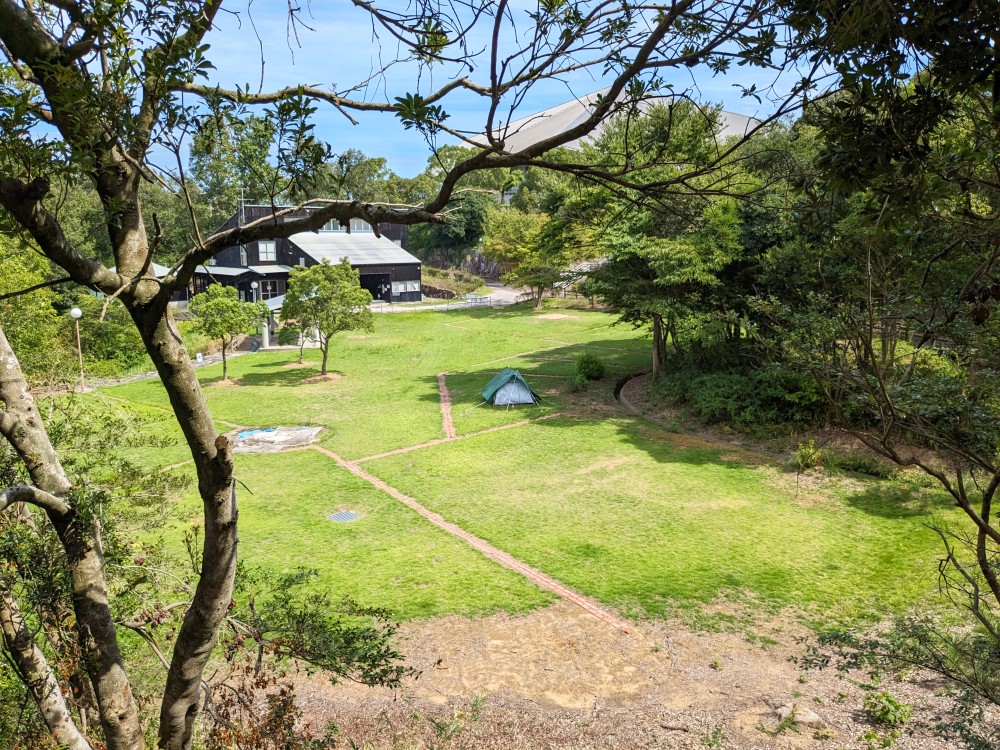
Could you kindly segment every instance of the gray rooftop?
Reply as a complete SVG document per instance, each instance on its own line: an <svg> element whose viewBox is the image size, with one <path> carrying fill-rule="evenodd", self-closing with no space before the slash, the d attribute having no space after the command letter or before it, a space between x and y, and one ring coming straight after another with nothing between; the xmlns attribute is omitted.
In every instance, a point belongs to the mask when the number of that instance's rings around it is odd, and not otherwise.
<svg viewBox="0 0 1000 750"><path fill-rule="evenodd" d="M238 276L249 272L249 269L245 267L232 267L213 265L199 265L196 269L197 273L209 274L213 276Z"/></svg>
<svg viewBox="0 0 1000 750"><path fill-rule="evenodd" d="M604 93L604 89L514 121L496 131L498 137L504 137L506 152L516 152L536 143L565 132L585 120L590 114L598 96ZM719 137L744 136L760 122L756 119L745 115L722 111L718 115L720 128ZM588 136L565 143L564 147L573 150L582 150L581 142L598 137L608 121L604 119ZM655 97L640 102L640 108L644 113L657 104L670 104L671 97ZM479 135L470 140L483 146L488 143L485 135Z"/></svg>
<svg viewBox="0 0 1000 750"><path fill-rule="evenodd" d="M251 265L247 267L249 271L262 275L279 274L283 274L287 273L291 270L290 266L279 264L275 265Z"/></svg>
<svg viewBox="0 0 1000 750"><path fill-rule="evenodd" d="M319 262L325 259L337 264L343 257L347 257L352 266L407 264L421 263L421 261L384 236L378 237L372 232L347 233L343 232L303 232L288 237L291 243Z"/></svg>

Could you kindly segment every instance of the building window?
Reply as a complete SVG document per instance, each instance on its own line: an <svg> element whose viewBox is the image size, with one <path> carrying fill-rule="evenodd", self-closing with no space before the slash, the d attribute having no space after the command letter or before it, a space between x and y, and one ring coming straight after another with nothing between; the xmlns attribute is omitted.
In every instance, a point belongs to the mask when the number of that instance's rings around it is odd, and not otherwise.
<svg viewBox="0 0 1000 750"><path fill-rule="evenodd" d="M341 231L341 226L338 220L332 219L322 226L321 231Z"/></svg>
<svg viewBox="0 0 1000 750"><path fill-rule="evenodd" d="M406 286L405 291L408 292L421 292L421 285L420 281L413 280L405 282Z"/></svg>
<svg viewBox="0 0 1000 750"><path fill-rule="evenodd" d="M361 219L353 218L350 221L351 232L368 232L372 231L371 225Z"/></svg>
<svg viewBox="0 0 1000 750"><path fill-rule="evenodd" d="M404 293L405 291L406 282L398 281L392 281L392 294L395 296Z"/></svg>
<svg viewBox="0 0 1000 750"><path fill-rule="evenodd" d="M264 279L260 281L260 285L259 289L260 293L260 299L265 300L280 296L280 281Z"/></svg>
<svg viewBox="0 0 1000 750"><path fill-rule="evenodd" d="M207 280L202 276L193 276L191 283L191 290L192 294L199 294L205 292L207 288Z"/></svg>
<svg viewBox="0 0 1000 750"><path fill-rule="evenodd" d="M240 246L240 265L244 267L248 266L248 260L247 251L245 246Z"/></svg>
<svg viewBox="0 0 1000 750"><path fill-rule="evenodd" d="M272 262L276 260L276 242L273 240L258 240L259 260L261 262L272 261Z"/></svg>
<svg viewBox="0 0 1000 750"><path fill-rule="evenodd" d="M299 266L304 268L305 266L306 268L306 261L305 257L300 256L299 259Z"/></svg>

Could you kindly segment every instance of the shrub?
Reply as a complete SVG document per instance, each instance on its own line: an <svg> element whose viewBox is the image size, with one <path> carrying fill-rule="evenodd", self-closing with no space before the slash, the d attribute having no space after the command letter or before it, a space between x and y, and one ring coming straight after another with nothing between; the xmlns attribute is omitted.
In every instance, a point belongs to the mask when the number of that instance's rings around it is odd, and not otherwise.
<svg viewBox="0 0 1000 750"><path fill-rule="evenodd" d="M882 479L891 479L897 476L898 468L868 453L856 452L835 455L834 461L838 469L850 471Z"/></svg>
<svg viewBox="0 0 1000 750"><path fill-rule="evenodd" d="M603 377L605 373L605 365L598 357L590 353L583 353L576 359L576 369L577 377L582 377L586 380L597 380Z"/></svg>
<svg viewBox="0 0 1000 750"><path fill-rule="evenodd" d="M299 342L300 330L298 326L291 324L285 324L278 331L278 344L284 346L297 345Z"/></svg>
<svg viewBox="0 0 1000 750"><path fill-rule="evenodd" d="M577 392L582 390L587 387L588 380L586 376L579 372L577 372L572 378L570 382L570 392Z"/></svg>
<svg viewBox="0 0 1000 750"><path fill-rule="evenodd" d="M903 725L909 720L912 710L912 706L899 701L890 692L873 692L866 695L863 706L865 715L872 724L895 728Z"/></svg>
<svg viewBox="0 0 1000 750"><path fill-rule="evenodd" d="M826 457L823 450L816 447L811 437L807 442L799 444L794 453L795 460L799 470L805 470L813 468L822 467Z"/></svg>
<svg viewBox="0 0 1000 750"><path fill-rule="evenodd" d="M770 425L814 425L823 415L825 403L812 380L778 368L763 368L746 371L702 372L696 368L688 367L667 374L660 382L660 392L670 401L687 407L697 419L708 424L722 423L744 430Z"/></svg>

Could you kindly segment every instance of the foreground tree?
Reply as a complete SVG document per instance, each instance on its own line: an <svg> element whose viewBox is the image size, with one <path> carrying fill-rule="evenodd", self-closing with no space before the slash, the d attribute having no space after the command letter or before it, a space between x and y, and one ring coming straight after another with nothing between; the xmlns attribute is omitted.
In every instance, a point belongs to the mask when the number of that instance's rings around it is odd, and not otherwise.
<svg viewBox="0 0 1000 750"><path fill-rule="evenodd" d="M783 356L820 385L834 419L879 455L900 466L917 468L932 479L964 516L964 524L933 523L945 549L939 568L941 589L968 621L959 630L927 618L905 620L889 640L874 644L884 657L937 670L979 697L1000 705L1000 532L995 511L1000 480L1000 422L997 306L1000 296L1000 138L1000 73L993 30L1000 24L1000 8L994 3L941 4L923 0L902 6L876 3L833 3L804 0L792 21L806 31L807 47L839 73L844 87L835 101L810 107L807 119L823 133L816 178L803 189L798 210L818 228L818 240L832 250L821 278L799 304L771 308L785 332ZM966 741L993 748L1000 739L997 727L986 727L978 738L970 734Z"/></svg>
<svg viewBox="0 0 1000 750"><path fill-rule="evenodd" d="M374 317L370 308L372 294L360 286L360 272L352 268L347 258L343 258L336 266L325 259L321 264L305 268L292 269L281 313L282 319L294 320L303 337L314 336L322 353L321 375L326 376L329 350L333 335L350 330L374 331Z"/></svg>
<svg viewBox="0 0 1000 750"><path fill-rule="evenodd" d="M226 247L318 229L331 220L404 223L438 222L462 177L483 169L546 165L588 179L641 188L627 165L552 164L544 154L583 136L611 114L629 111L650 94L674 93L662 72L702 64L715 71L735 62L769 67L776 40L771 5L763 0L683 0L666 4L577 0L544 4L523 15L502 2L420 3L395 9L357 2L376 27L399 41L403 61L445 68L446 84L428 93L402 92L394 100L367 101L351 97L355 90L300 85L263 93L220 87L206 79L213 66L205 37L223 8L222 0L186 0L165 5L83 0L0 0L0 200L5 228L24 236L73 283L118 299L125 306L160 377L192 456L203 513L199 573L170 649L167 675L159 698L158 745L166 750L187 750L194 743L206 667L232 603L237 564L238 508L232 446L215 426L169 307L171 296L187 287L197 267ZM446 99L458 90L479 99L488 143L448 168L433 196L413 207L330 199L314 202L315 211L303 218L296 206L244 225L208 233L200 227L182 165L185 141L227 109L260 105L273 128L274 173L289 177L288 191L329 157L330 150L314 137L312 117L322 103L353 119L352 111L387 112L434 144L443 133L466 138L447 123ZM45 428L13 350L0 331L0 431L24 464L26 481L0 493L0 507L19 514L28 503L26 523L43 524L57 535L80 661L93 692L96 722L78 723L67 709L62 668L52 663L45 632L30 627L12 589L0 586L0 620L5 630L5 654L18 670L56 744L80 750L99 746L119 750L144 747L144 720L134 693L112 609L99 518L85 511ZM543 79L561 80L592 68L606 79L608 89L593 109L570 129L513 151L506 146L508 126L529 89ZM57 185L90 184L100 200L111 258L104 262L87 254L59 224ZM158 217L144 213L141 185L154 180L176 191L189 206L191 242L160 280L151 272L165 233ZM648 186L656 190L685 189L686 169L680 169ZM158 168L150 156L153 152L173 155L177 170ZM485 27L486 48L465 45L475 27ZM800 98L795 89L775 109L775 118ZM289 6L289 24L299 30L298 8Z"/></svg>
<svg viewBox="0 0 1000 750"><path fill-rule="evenodd" d="M190 302L190 309L197 317L196 328L210 338L220 342L223 369L222 380L227 381L227 352L236 337L246 333L248 329L266 322L270 314L265 302L245 302L240 300L236 288L216 283L209 286L206 291L193 297Z"/></svg>

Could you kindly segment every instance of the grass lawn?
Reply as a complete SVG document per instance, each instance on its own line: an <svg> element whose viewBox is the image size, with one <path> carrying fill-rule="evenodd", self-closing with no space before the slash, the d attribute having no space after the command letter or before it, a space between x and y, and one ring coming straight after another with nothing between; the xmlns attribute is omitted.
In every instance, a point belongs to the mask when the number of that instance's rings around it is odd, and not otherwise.
<svg viewBox="0 0 1000 750"><path fill-rule="evenodd" d="M946 516L952 512L938 499L887 498L899 485L845 480L796 491L795 478L774 467L745 461L623 415L610 396L615 379L646 367L650 342L628 327L611 327L612 318L600 312L570 309L534 311L521 307L377 316L374 334L341 336L330 353L334 380L316 382L318 352L306 351L307 365L295 367L296 351L245 354L230 363L230 376L240 385L219 387L220 366L199 370L213 416L220 421L248 426L313 424L324 426L320 444L352 460L443 438L437 374L445 371L458 435L559 413L563 416L365 462L365 469L471 532L583 592L637 616L658 616L726 594L749 595L768 609L797 605L818 622L880 614L930 599L939 542L922 524L932 510ZM241 554L247 562L286 570L305 565L320 570L320 585L393 610L403 617L523 610L549 602L549 596L479 555L314 450L282 454L237 456L237 475L255 494L241 493ZM547 400L541 407L512 409L476 408L481 388L502 366L516 366ZM145 429L178 436L158 380L107 388L106 396L136 403L151 420ZM586 351L596 353L608 366L607 378L576 395L566 391L576 357ZM176 522L164 531L168 542L178 543L182 532L200 513L193 491L177 502ZM185 449L136 450L134 457L154 469L184 460ZM326 521L325 514L346 507L361 511L365 518L347 525Z"/></svg>
<svg viewBox="0 0 1000 750"><path fill-rule="evenodd" d="M335 598L347 593L366 605L387 607L402 619L453 613L476 615L500 610L519 611L548 603L553 597L514 573L500 568L450 535L427 523L417 514L313 450L275 454L238 454L237 475L249 490L240 493L240 554L248 563L286 572L301 568L317 569L319 575L314 584L331 592ZM162 532L168 549L181 549L182 533L201 520L201 502L194 487L177 503L173 524ZM341 509L362 513L362 519L346 523L331 522L326 516Z"/></svg>
<svg viewBox="0 0 1000 750"><path fill-rule="evenodd" d="M771 608L794 604L823 620L882 614L930 596L936 588L935 559L940 551L938 537L922 526L927 508L887 501L872 483L841 481L823 496L795 491L795 480L777 468L724 460L720 449L677 445L669 434L630 418L585 421L558 418L507 431L477 436L456 445L445 445L368 462L365 468L471 532L593 597L638 616L668 614L675 605L709 601L720 595L749 593ZM460 488L450 479L458 473L464 478ZM948 512L943 498L938 509Z"/></svg>

